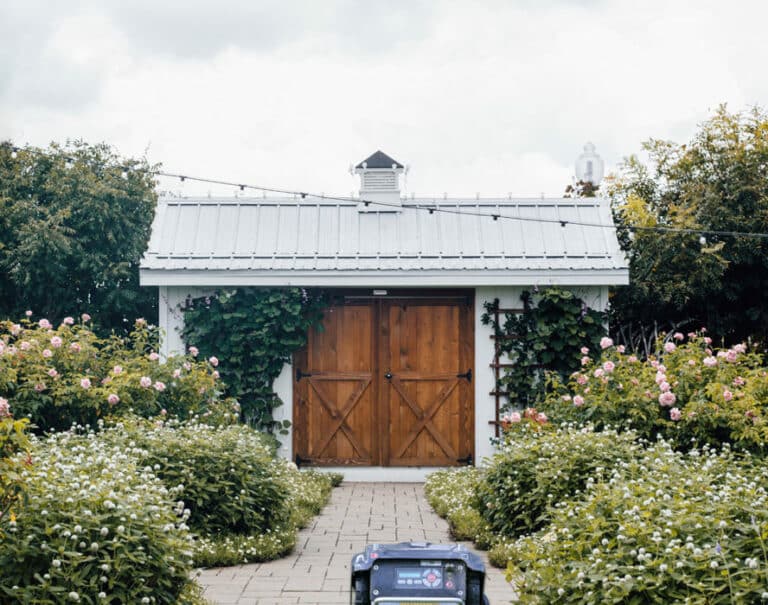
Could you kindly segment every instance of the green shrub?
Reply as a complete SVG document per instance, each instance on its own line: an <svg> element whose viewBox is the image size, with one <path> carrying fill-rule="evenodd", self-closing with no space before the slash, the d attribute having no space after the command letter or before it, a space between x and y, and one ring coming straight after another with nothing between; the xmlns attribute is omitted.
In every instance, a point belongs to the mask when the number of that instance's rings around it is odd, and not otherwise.
<svg viewBox="0 0 768 605"><path fill-rule="evenodd" d="M607 481L593 483L582 497L564 502L553 512L550 525L536 534L521 538L509 548L511 578L517 583L521 603L560 603L581 604L604 603L687 603L693 605L724 603L761 603L768 599L766 540L768 536L768 466L740 460L729 451L694 450L687 454L674 451L669 444L662 442L649 449L640 459L622 462Z"/></svg>
<svg viewBox="0 0 768 605"><path fill-rule="evenodd" d="M25 419L15 420L12 415L7 401L0 396L0 519L9 514L14 514L14 508L18 506L22 496L24 482L22 476L24 466L31 463L31 458L22 459L20 455L24 452L28 452L30 444L26 432L29 422ZM0 539L2 539L2 532L0 528Z"/></svg>
<svg viewBox="0 0 768 605"><path fill-rule="evenodd" d="M141 464L150 467L169 489L178 490L178 496L190 513L188 522L193 531L206 535L263 533L285 524L289 518L287 486L277 478L278 462L274 460L273 452L262 434L244 425L212 426L193 420L182 422L175 420L164 422L127 418L117 425L104 431L102 438L117 443L122 443Z"/></svg>
<svg viewBox="0 0 768 605"><path fill-rule="evenodd" d="M187 416L191 413L221 412L222 406L228 406L225 412L234 414L236 405L233 401L222 402L217 370L218 360L196 361L192 355L170 359L165 363L160 363L159 355L152 350L152 331L143 320L137 320L134 331L125 339L115 337L100 339L89 329L86 317L77 324L69 317L55 330L45 318L35 323L25 319L18 323L0 320L0 396L7 398L17 418L28 417L39 429L68 429L73 423L94 426L99 418L131 412L144 416L161 414Z"/></svg>
<svg viewBox="0 0 768 605"><path fill-rule="evenodd" d="M482 548L489 548L494 539L489 532L487 524L476 509L471 504L477 485L482 481L483 471L475 467L463 467L456 469L452 469L434 472L427 477L425 484L425 493L428 501L438 515L444 518L448 521L450 533L456 540L473 540Z"/></svg>
<svg viewBox="0 0 768 605"><path fill-rule="evenodd" d="M0 601L32 603L183 603L190 583L192 540L186 525L186 517L174 503L175 491L167 489L150 469L140 465L130 453L118 445L108 443L92 433L83 435L67 432L33 444L32 464L24 468L25 504L16 510L15 521L5 516L0 521L3 538L0 542Z"/></svg>
<svg viewBox="0 0 768 605"><path fill-rule="evenodd" d="M755 452L764 452L768 441L768 374L759 355L748 352L746 345L737 345L729 349L717 350L712 348L710 339L702 334L689 333L687 342L682 334L677 333L667 342L659 342L659 350L665 351L663 357L640 361L634 356L624 354L621 347L614 347L610 339L604 339L602 352L593 359L585 352L582 370L573 375L567 387L553 379L549 396L542 407L554 421L592 422L598 428L605 426L630 428L642 437L653 440L660 434L681 448L699 444L719 445L725 443Z"/></svg>
<svg viewBox="0 0 768 605"><path fill-rule="evenodd" d="M578 494L589 484L609 476L612 468L619 462L629 460L639 455L641 448L631 433L619 434L614 431L596 432L590 427L564 426L541 431L528 423L521 422L510 426L498 453L494 455L480 482L476 485L473 503L493 532L501 536L512 537L538 529L548 522L552 505Z"/></svg>

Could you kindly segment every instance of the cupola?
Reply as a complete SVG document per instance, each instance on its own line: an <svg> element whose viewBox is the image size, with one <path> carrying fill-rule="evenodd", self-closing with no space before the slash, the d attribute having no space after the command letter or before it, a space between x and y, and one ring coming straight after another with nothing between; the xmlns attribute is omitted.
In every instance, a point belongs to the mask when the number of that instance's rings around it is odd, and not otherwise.
<svg viewBox="0 0 768 605"><path fill-rule="evenodd" d="M379 150L355 166L354 173L361 175L360 194L361 202L360 207L361 211L377 212L398 211L401 205L400 175L405 172L405 166ZM381 205L371 204L367 206L362 202L366 200L377 202L383 202L388 205Z"/></svg>

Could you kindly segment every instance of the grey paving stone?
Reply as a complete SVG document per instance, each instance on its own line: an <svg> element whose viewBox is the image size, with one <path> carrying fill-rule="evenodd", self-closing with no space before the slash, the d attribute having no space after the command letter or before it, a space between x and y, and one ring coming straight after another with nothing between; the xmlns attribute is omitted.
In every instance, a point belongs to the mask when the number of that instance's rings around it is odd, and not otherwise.
<svg viewBox="0 0 768 605"><path fill-rule="evenodd" d="M217 605L282 605L293 604L344 605L349 602L348 582L351 556L369 543L387 543L411 539L445 543L451 543L446 522L435 515L425 498L422 484L370 483L345 483L334 491L329 505L304 529L300 531L296 547L290 555L278 561L224 568L202 570L198 582L205 588L204 597ZM492 605L515 601L515 593L505 579L502 571L487 565L488 595Z"/></svg>

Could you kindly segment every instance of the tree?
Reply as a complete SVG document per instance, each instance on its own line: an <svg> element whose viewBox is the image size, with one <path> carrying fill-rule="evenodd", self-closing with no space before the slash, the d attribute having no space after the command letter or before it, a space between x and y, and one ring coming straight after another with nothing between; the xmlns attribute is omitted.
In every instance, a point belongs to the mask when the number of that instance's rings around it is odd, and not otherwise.
<svg viewBox="0 0 768 605"><path fill-rule="evenodd" d="M621 244L628 256L630 267L630 286L616 290L612 302L612 323L614 330L630 323L647 325L661 319L667 326L688 324L692 328L707 327L716 338L729 342L755 337L765 344L768 334L768 241L764 238L711 234L717 230L768 234L768 115L759 107L743 113L731 113L722 105L686 145L652 139L642 145L650 159L650 167L634 156L626 159L610 183L609 189ZM667 232L642 229L649 227L687 228L691 232Z"/></svg>
<svg viewBox="0 0 768 605"><path fill-rule="evenodd" d="M91 145L78 141L62 145L53 144L47 149L29 147L16 151L9 142L0 145L0 317L18 317L28 309L53 321L84 312L92 315L101 331L124 331L139 316L154 322L157 315L156 288L139 288L138 265L148 241L156 202L153 178L146 161L120 158L107 144Z"/></svg>

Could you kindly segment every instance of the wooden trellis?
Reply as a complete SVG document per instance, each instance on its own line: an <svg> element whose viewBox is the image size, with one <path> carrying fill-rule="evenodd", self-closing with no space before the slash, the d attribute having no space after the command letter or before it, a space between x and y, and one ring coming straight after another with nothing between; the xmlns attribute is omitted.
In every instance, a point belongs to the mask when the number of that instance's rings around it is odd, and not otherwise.
<svg viewBox="0 0 768 605"><path fill-rule="evenodd" d="M501 390L500 383L503 368L511 367L515 364L509 362L501 363L501 341L508 340L518 337L514 334L508 335L498 335L494 333L489 337L494 340L494 357L493 361L490 365L494 373L495 384L494 390L489 393L495 399L495 410L494 419L488 422L494 426L496 438L500 436L500 412L502 397L510 395L508 392ZM521 308L503 308L499 306L499 300L495 298L493 314L496 327L501 325L500 316L510 314L521 314L525 310Z"/></svg>

